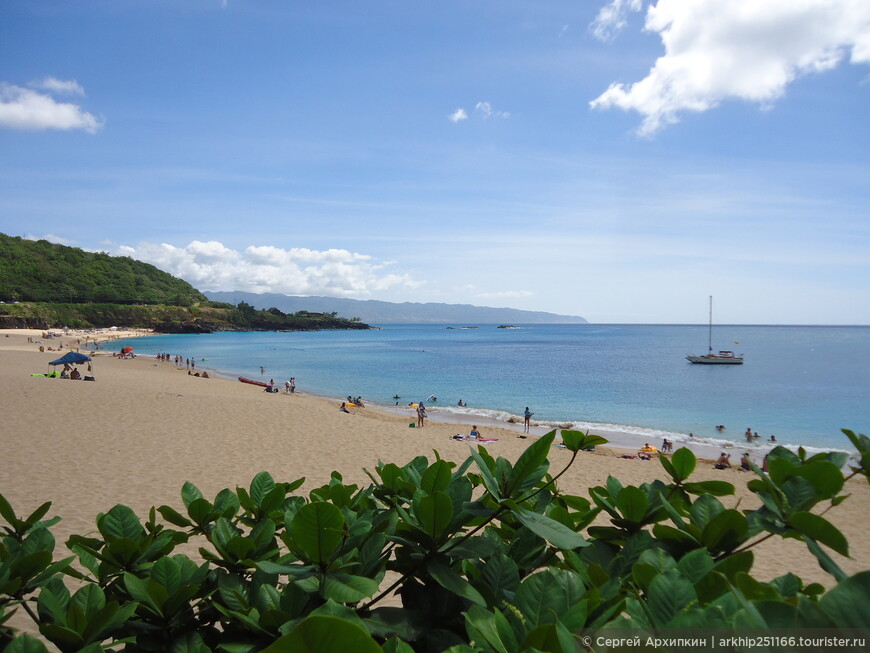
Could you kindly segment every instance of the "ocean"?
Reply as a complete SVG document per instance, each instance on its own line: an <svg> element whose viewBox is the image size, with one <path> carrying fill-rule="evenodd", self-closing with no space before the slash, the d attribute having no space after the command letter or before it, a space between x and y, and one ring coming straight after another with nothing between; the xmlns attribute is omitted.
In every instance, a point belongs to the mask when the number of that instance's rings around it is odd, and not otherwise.
<svg viewBox="0 0 870 653"><path fill-rule="evenodd" d="M333 398L361 395L365 401L396 410L423 399L434 415L472 420L519 421L526 405L534 413L533 422L548 426L633 435L640 441L669 437L683 443L692 432L694 441L717 447L747 447L743 432L748 428L762 436L750 447L768 448L771 434L781 443L804 446L809 450L829 449L852 450L841 428L870 433L870 327L784 326L715 326L713 349L730 349L745 356L744 366L707 366L690 364L684 356L707 352L707 325L519 325L515 328L391 324L367 331L277 332L236 332L199 335L159 335L112 343L112 349L131 344L139 354L167 353L197 360L197 366L231 378L243 376L279 384L295 376L299 391ZM468 407L457 407L460 398Z"/></svg>

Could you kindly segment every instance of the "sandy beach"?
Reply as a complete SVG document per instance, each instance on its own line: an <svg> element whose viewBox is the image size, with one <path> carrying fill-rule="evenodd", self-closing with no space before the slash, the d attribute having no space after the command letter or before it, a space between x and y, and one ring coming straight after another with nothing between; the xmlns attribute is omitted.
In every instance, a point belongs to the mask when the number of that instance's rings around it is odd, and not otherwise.
<svg viewBox="0 0 870 653"><path fill-rule="evenodd" d="M28 513L47 500L54 502L50 514L64 518L54 529L60 548L70 533L93 531L95 516L118 503L128 504L142 517L150 507L166 503L181 509L180 488L185 481L192 481L210 498L224 487L248 486L254 474L266 470L280 481L306 477L303 493L327 481L332 471L339 470L347 482L368 484L363 468L372 469L380 460L402 464L421 454L433 459L433 449L446 459L460 462L468 456L469 444L450 439L455 433L468 433L470 425L431 421L422 429L408 427L415 417L371 408L351 408L351 414L340 413L337 401L304 395L267 394L260 388L220 378L199 379L170 363L144 357L122 359L111 356L111 344L93 357L92 367L96 382L79 382L30 376L48 371L48 363L77 344L74 334L42 343L56 351L38 352L40 331L0 330L0 395L2 399L0 490L20 513ZM601 446L597 451L583 454L559 483L565 490L588 498L588 487L604 483L610 474L631 485L666 477L659 463L619 458L626 450ZM849 574L870 568L870 541L863 521L870 512L870 489L863 476L850 480L845 490L851 497L825 514L849 539L852 558L831 555ZM831 580L801 542L772 538L756 548L755 574L765 580L791 571L805 580L831 585ZM727 505L747 509L759 504L744 484L753 476L733 470L716 470L707 462L699 464L695 480L724 479L738 486L736 496L722 498ZM482 435L499 440L487 446L492 454L515 460L529 443L513 429L487 425ZM552 471L562 470L571 453L554 447L550 458Z"/></svg>

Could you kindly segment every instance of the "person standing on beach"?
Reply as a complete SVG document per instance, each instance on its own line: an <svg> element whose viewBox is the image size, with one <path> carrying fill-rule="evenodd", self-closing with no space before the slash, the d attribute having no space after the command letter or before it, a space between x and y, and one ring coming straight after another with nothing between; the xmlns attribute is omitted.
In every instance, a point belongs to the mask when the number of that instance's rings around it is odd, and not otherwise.
<svg viewBox="0 0 870 653"><path fill-rule="evenodd" d="M533 414L527 405L524 412L524 432L529 433L530 431L530 419Z"/></svg>
<svg viewBox="0 0 870 653"><path fill-rule="evenodd" d="M424 426L425 419L426 415L424 403L420 402L417 407L417 426L421 428Z"/></svg>

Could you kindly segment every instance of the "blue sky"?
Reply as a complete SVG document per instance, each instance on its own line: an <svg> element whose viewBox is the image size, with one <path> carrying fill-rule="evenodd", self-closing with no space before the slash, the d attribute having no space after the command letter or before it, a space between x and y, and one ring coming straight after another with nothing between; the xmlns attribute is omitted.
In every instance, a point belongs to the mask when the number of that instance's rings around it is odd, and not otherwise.
<svg viewBox="0 0 870 653"><path fill-rule="evenodd" d="M186 279L202 290L238 290L404 301L465 303L577 314L595 322L697 323L706 321L707 295L715 295L717 321L733 323L870 324L870 8L866 0L755 0L445 1L298 2L221 0L5 1L0 6L0 232L137 257Z"/></svg>

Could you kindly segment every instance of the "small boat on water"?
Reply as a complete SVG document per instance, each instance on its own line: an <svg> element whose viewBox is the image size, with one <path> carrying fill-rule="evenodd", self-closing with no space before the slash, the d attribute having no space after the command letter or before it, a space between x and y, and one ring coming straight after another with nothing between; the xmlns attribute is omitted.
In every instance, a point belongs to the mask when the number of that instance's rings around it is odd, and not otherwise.
<svg viewBox="0 0 870 653"><path fill-rule="evenodd" d="M265 382L261 381L254 380L244 377L237 377L240 382L249 384L261 387L267 387L269 384Z"/></svg>
<svg viewBox="0 0 870 653"><path fill-rule="evenodd" d="M742 365L744 360L742 355L736 356L733 351L721 350L715 354L712 347L712 296L709 297L709 316L708 339L708 353L704 355L687 355L685 359L694 364L721 365Z"/></svg>

